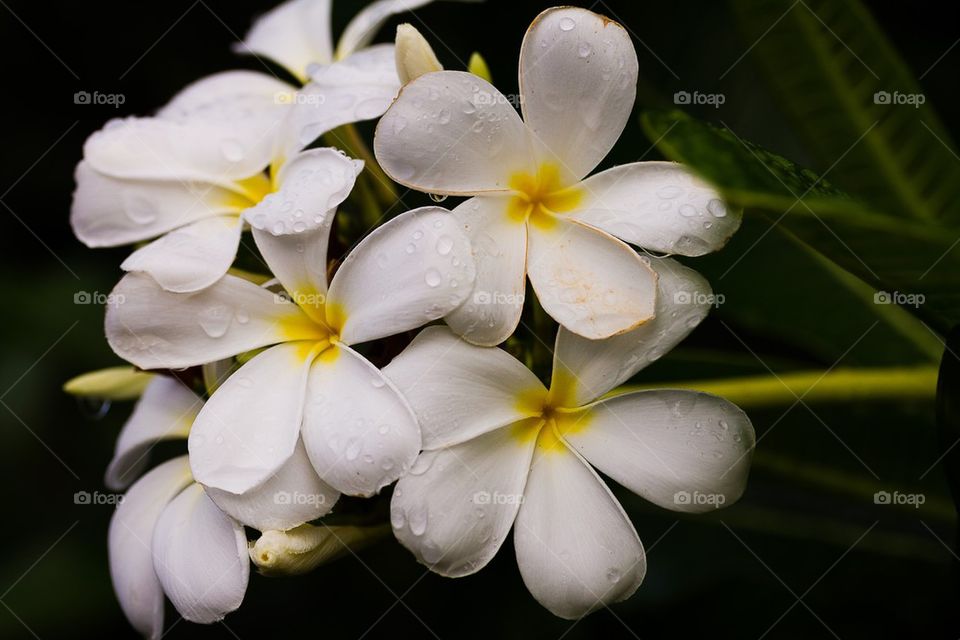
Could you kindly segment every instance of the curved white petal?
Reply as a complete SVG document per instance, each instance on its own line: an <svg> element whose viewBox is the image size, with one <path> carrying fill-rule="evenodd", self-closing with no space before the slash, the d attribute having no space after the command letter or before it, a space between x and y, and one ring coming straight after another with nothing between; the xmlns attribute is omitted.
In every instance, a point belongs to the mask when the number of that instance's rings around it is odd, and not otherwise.
<svg viewBox="0 0 960 640"><path fill-rule="evenodd" d="M331 511L340 494L320 479L310 462L302 443L298 442L293 455L266 481L242 494L236 494L211 487L205 487L209 497L226 513L243 524L261 531L276 530L284 531L320 517Z"/></svg>
<svg viewBox="0 0 960 640"><path fill-rule="evenodd" d="M166 594L182 617L188 621L207 624L219 621L228 613L238 608L243 600L249 576L249 561L244 528L224 514L206 495L202 487L195 482L182 491L163 511L155 527L152 545L154 568Z"/></svg>
<svg viewBox="0 0 960 640"><path fill-rule="evenodd" d="M520 320L525 295L527 244L527 230L525 225L510 219L506 214L509 198L501 196L480 196L467 200L454 209L453 213L470 240L477 273L472 294L462 305L445 317L447 324L459 335L471 343L486 346L494 346L506 340L515 330Z"/></svg>
<svg viewBox="0 0 960 640"><path fill-rule="evenodd" d="M119 490L127 486L141 474L149 460L149 450L158 440L186 438L194 419L202 404L201 399L180 381L169 376L156 376L150 382L135 406L133 412L118 436L114 454L105 474L105 483L110 489Z"/></svg>
<svg viewBox="0 0 960 640"><path fill-rule="evenodd" d="M522 419L539 415L546 397L546 390L535 375L521 363L501 349L473 346L459 339L448 328L433 326L422 330L408 347L383 369L384 375L394 382L412 407L419 420L425 449L434 449L461 443Z"/></svg>
<svg viewBox="0 0 960 640"><path fill-rule="evenodd" d="M244 122L217 122L200 119L175 120L160 118L131 118L113 120L89 137L84 146L84 160L101 173L120 178L148 180L165 180L187 182L204 182L235 189L235 182L262 172L269 165L276 140L256 127L246 127Z"/></svg>
<svg viewBox="0 0 960 640"><path fill-rule="evenodd" d="M108 545L110 572L114 590L126 617L137 631L150 638L159 638L163 632L164 608L164 594L162 586L154 571L152 541L156 523L167 504L192 481L186 455L165 462L149 472L131 487L111 518L108 535Z"/></svg>
<svg viewBox="0 0 960 640"><path fill-rule="evenodd" d="M349 194L363 165L362 161L352 159L330 148L308 150L301 153L283 167L278 175L279 190L263 199L259 204L245 212L245 218L250 222L254 239L264 259L272 272L300 306L308 310L322 307L327 289L327 249L330 230L337 207Z"/></svg>
<svg viewBox="0 0 960 640"><path fill-rule="evenodd" d="M163 368L179 368L203 364L279 342L317 337L317 326L294 304L244 279L227 275L207 289L192 294L177 294L165 291L149 276L137 273L125 275L114 289L108 301L105 325L106 335L111 347L118 355L144 369Z"/></svg>
<svg viewBox="0 0 960 640"><path fill-rule="evenodd" d="M558 219L548 230L529 225L527 273L543 309L568 330L590 339L601 339L628 331L653 317L656 294L656 273L628 245L601 231L573 221Z"/></svg>
<svg viewBox="0 0 960 640"><path fill-rule="evenodd" d="M311 63L327 63L332 59L333 47L331 27L331 0L288 0L260 17L246 35L243 42L233 48L237 52L264 56L282 65L301 81L306 80L307 66Z"/></svg>
<svg viewBox="0 0 960 640"><path fill-rule="evenodd" d="M577 414L574 426L563 431L564 438L592 464L609 477L659 506L676 511L701 512L732 504L739 498L745 488L755 436L750 420L742 410L722 398L696 391L659 389L626 394L597 402Z"/></svg>
<svg viewBox="0 0 960 640"><path fill-rule="evenodd" d="M697 256L719 250L740 226L741 212L727 208L716 191L680 164L669 162L639 162L615 167L590 177L581 183L583 198L571 215L575 219L603 230L627 242L653 251L690 256Z"/></svg>
<svg viewBox="0 0 960 640"><path fill-rule="evenodd" d="M283 119L296 88L282 81L264 73L249 71L235 70L213 74L191 83L177 94L170 102L157 112L158 117L176 120L183 120L195 118L208 120L236 120L248 124L252 121L260 121L261 130Z"/></svg>
<svg viewBox="0 0 960 640"><path fill-rule="evenodd" d="M522 504L515 523L514 540L519 569L525 584L537 601L557 616L567 619L579 618L608 604L626 599L635 592L645 575L646 565L644 549L632 524L609 489L590 467L551 433L545 430L538 441Z"/></svg>
<svg viewBox="0 0 960 640"><path fill-rule="evenodd" d="M377 228L350 252L333 278L329 289L327 314L330 325L339 329L340 338L347 344L357 344L410 330L442 317L457 307L469 296L475 277L475 270L469 241L450 212L439 207L422 207L404 213Z"/></svg>
<svg viewBox="0 0 960 640"><path fill-rule="evenodd" d="M434 0L376 0L366 6L351 19L341 35L336 48L336 58L341 59L346 57L366 46L372 41L377 32L392 15L413 10L428 4Z"/></svg>
<svg viewBox="0 0 960 640"><path fill-rule="evenodd" d="M190 182L124 179L112 177L98 172L87 161L81 161L76 168L75 177L76 184L71 207L70 222L76 236L88 247L118 246L146 240L188 224L218 215L239 212L245 200L232 191L212 184Z"/></svg>
<svg viewBox="0 0 960 640"><path fill-rule="evenodd" d="M370 496L401 476L412 464L421 446L420 432L414 414L400 393L386 377L363 357L345 345L341 344L329 348L316 358L311 368L303 419L302 438L311 461L320 478L336 489L349 495Z"/></svg>
<svg viewBox="0 0 960 640"><path fill-rule="evenodd" d="M240 494L255 488L270 479L293 454L298 441L309 369L313 354L310 343L290 343L273 346L254 357L223 383L205 404L196 419L188 441L192 471L197 481L206 486Z"/></svg>
<svg viewBox="0 0 960 640"><path fill-rule="evenodd" d="M511 177L516 172L533 173L534 163L529 144L527 129L506 97L489 83L470 73L458 71L441 71L423 75L404 86L396 100L378 123L374 143L377 160L388 174L397 182L421 191L459 195L472 195L486 191L504 191L508 189Z"/></svg>
<svg viewBox="0 0 960 640"><path fill-rule="evenodd" d="M395 66L394 45L385 44L371 47L332 64L318 66L311 69L310 81L293 99L294 103L285 126L283 156L288 157L310 144L322 135L341 125L380 117L396 97L400 85Z"/></svg>
<svg viewBox="0 0 960 640"><path fill-rule="evenodd" d="M698 273L669 258L649 258L650 265L658 273L658 286L655 317L632 331L603 340L589 340L560 328L555 343L551 394L563 405L569 407L581 406L601 396L627 380L650 363L660 358L686 337L707 316L713 297L709 283Z"/></svg>
<svg viewBox="0 0 960 640"><path fill-rule="evenodd" d="M555 161L569 182L576 181L589 173L606 155L618 139L630 116L635 99L638 68L636 54L629 35L621 25L593 12L573 7L559 7L546 10L537 17L526 32L521 49L519 78L524 120L532 132L541 161Z"/></svg>
<svg viewBox="0 0 960 640"><path fill-rule="evenodd" d="M168 233L132 253L121 265L122 270L148 273L165 290L179 293L192 292L208 287L221 278L229 269L235 259L243 225L238 216L216 216L197 221Z"/></svg>
<svg viewBox="0 0 960 640"><path fill-rule="evenodd" d="M398 482L391 503L391 521L395 535L402 544L414 553L418 561L444 576L459 577L471 574L483 568L495 555L510 531L521 503L536 439L519 437L512 427L505 427L452 447L422 453L409 473Z"/></svg>

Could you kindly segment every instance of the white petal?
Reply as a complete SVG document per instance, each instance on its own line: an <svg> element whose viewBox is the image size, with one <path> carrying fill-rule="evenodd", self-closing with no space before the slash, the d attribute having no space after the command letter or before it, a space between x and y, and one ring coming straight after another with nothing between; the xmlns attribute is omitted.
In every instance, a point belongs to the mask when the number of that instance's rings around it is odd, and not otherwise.
<svg viewBox="0 0 960 640"><path fill-rule="evenodd" d="M421 445L420 433L413 412L393 384L363 357L341 343L329 348L316 359L311 367L308 389L308 401L304 408L302 437L312 464L321 478L336 489L349 495L370 496L398 478L414 461Z"/></svg>
<svg viewBox="0 0 960 640"><path fill-rule="evenodd" d="M459 335L471 343L486 346L494 346L506 340L515 330L520 320L524 299L526 276L527 240L527 226L512 220L506 215L509 198L498 196L479 196L466 201L452 211L470 239L477 274L472 294L462 305L444 318L447 324Z"/></svg>
<svg viewBox="0 0 960 640"><path fill-rule="evenodd" d="M729 211L716 191L681 165L670 162L640 162L612 168L590 177L581 183L583 199L571 216L575 219L601 229L627 242L653 251L690 256L697 256L717 250L723 246L740 225L741 215L737 210Z"/></svg>
<svg viewBox="0 0 960 640"><path fill-rule="evenodd" d="M111 518L108 537L109 564L114 590L126 617L137 631L150 638L159 638L163 632L164 606L164 592L154 570L152 551L152 540L156 523L166 505L192 481L186 455L168 461L153 469L131 487Z"/></svg>
<svg viewBox="0 0 960 640"><path fill-rule="evenodd" d="M398 482L391 503L391 519L395 535L402 544L414 553L419 561L443 576L456 577L472 574L484 567L495 555L510 531L521 503L536 439L518 437L511 427L506 427L449 448L423 452L409 473Z"/></svg>
<svg viewBox="0 0 960 640"><path fill-rule="evenodd" d="M634 593L645 575L646 563L643 547L634 528L616 498L591 468L552 434L545 432L539 438L524 496L514 529L514 541L519 568L525 584L537 601L557 616L567 619L579 618L610 603L621 601Z"/></svg>
<svg viewBox="0 0 960 640"><path fill-rule="evenodd" d="M540 303L547 312L566 329L590 339L601 339L633 329L653 316L656 293L656 274L629 246L604 232L576 222L558 219L550 229L541 229L534 225L529 226L529 251L527 272Z"/></svg>
<svg viewBox="0 0 960 640"><path fill-rule="evenodd" d="M341 125L380 117L395 98L400 87L399 79L396 72L393 45L386 44L376 46L359 52L344 60L312 69L310 81L293 99L294 104L285 126L283 155L289 157L321 136Z"/></svg>
<svg viewBox="0 0 960 640"><path fill-rule="evenodd" d="M229 189L235 187L234 183L259 173L267 167L273 154L275 140L256 127L246 127L244 122L213 122L205 120L191 120L179 121L157 118L129 118L113 120L88 138L84 146L84 158L94 169L111 176L130 179L202 182L218 185Z"/></svg>
<svg viewBox="0 0 960 640"><path fill-rule="evenodd" d="M211 487L206 487L207 494L223 511L243 524L261 531L276 530L284 531L320 517L331 511L340 494L321 480L311 464L302 443L298 443L293 455L278 469L276 473L260 485L242 494L236 494Z"/></svg>
<svg viewBox="0 0 960 640"><path fill-rule="evenodd" d="M261 125L275 123L283 118L296 88L282 81L264 73L248 71L228 71L210 75L192 83L178 93L167 105L157 112L158 117L175 120L198 118L208 120L239 119L248 123L253 119L262 121Z"/></svg>
<svg viewBox="0 0 960 640"><path fill-rule="evenodd" d="M164 290L181 293L196 291L210 286L226 273L235 259L242 229L241 220L236 216L217 216L200 220L170 232L131 254L121 265L122 270L148 273Z"/></svg>
<svg viewBox="0 0 960 640"><path fill-rule="evenodd" d="M298 441L308 374L313 354L308 343L289 343L272 347L254 357L223 383L206 403L195 420L188 442L193 475L201 484L238 494L251 490L270 479L293 454Z"/></svg>
<svg viewBox="0 0 960 640"><path fill-rule="evenodd" d="M366 46L372 41L377 32L392 15L416 9L432 2L432 0L375 0L358 12L349 22L340 37L336 50L336 58L341 59Z"/></svg>
<svg viewBox="0 0 960 640"><path fill-rule="evenodd" d="M647 365L661 357L681 341L706 317L713 299L709 283L700 274L668 258L651 259L649 264L658 273L658 287L655 317L632 331L604 340L590 340L572 333L561 327L558 332L555 345L551 394L565 406L572 407L581 406L599 397L626 381Z"/></svg>
<svg viewBox="0 0 960 640"><path fill-rule="evenodd" d="M144 369L161 368L179 368L203 364L283 341L313 338L317 336L317 327L297 306L250 282L228 274L211 287L192 294L177 294L164 291L150 276L132 273L125 276L114 289L108 301L105 326L107 338L112 348L118 355Z"/></svg>
<svg viewBox="0 0 960 640"><path fill-rule="evenodd" d="M450 212L439 207L422 207L402 214L379 227L356 246L345 259L331 282L328 298L328 321L339 330L340 337L346 344L355 344L388 336L410 330L442 317L457 307L469 296L475 277L475 271L469 241ZM330 318L331 304L339 318Z"/></svg>
<svg viewBox="0 0 960 640"><path fill-rule="evenodd" d="M573 426L564 430L564 438L599 470L632 491L662 507L678 511L702 512L733 504L745 489L752 449L755 442L754 429L745 413L724 399L704 393L686 390L660 389L626 394L600 401L577 414Z"/></svg>
<svg viewBox="0 0 960 640"><path fill-rule="evenodd" d="M434 326L422 330L409 346L382 370L384 375L394 382L412 407L419 420L425 449L434 449L464 442L495 429L541 413L546 390L534 374L521 363L501 349L480 347L465 343L444 327Z"/></svg>
<svg viewBox="0 0 960 640"><path fill-rule="evenodd" d="M195 417L203 402L182 382L169 376L156 376L151 381L136 404L132 414L123 427L118 437L114 454L105 474L105 484L116 491L130 484L145 468L149 460L149 451L156 442L167 439L186 438Z"/></svg>
<svg viewBox="0 0 960 640"><path fill-rule="evenodd" d="M280 188L245 213L245 218L250 222L254 239L272 273L276 276L301 307L308 308L322 307L327 289L327 250L329 235L336 208L352 190L356 177L362 169L364 162L351 159L329 147L302 152L283 167L278 175Z"/></svg>
<svg viewBox="0 0 960 640"><path fill-rule="evenodd" d="M85 160L77 165L75 176L77 187L73 195L70 220L74 233L88 247L116 246L146 240L184 225L218 215L240 211L243 200L235 192L210 184L172 181L139 180L115 178L98 172Z"/></svg>
<svg viewBox="0 0 960 640"><path fill-rule="evenodd" d="M576 7L560 7L546 10L535 19L524 36L520 60L520 82L524 120L532 131L542 161L555 161L565 173L568 181L575 181L588 174L606 155L618 139L631 114L635 98L638 69L636 54L629 35L622 26L598 14Z"/></svg>
<svg viewBox="0 0 960 640"><path fill-rule="evenodd" d="M331 26L331 0L289 0L258 18L242 43L234 47L237 52L264 56L282 65L301 81L305 80L307 66L311 63L326 63L331 61L333 49Z"/></svg>
<svg viewBox="0 0 960 640"><path fill-rule="evenodd" d="M221 620L228 613L238 608L243 600L249 576L249 562L246 539L242 526L229 518L207 497L199 484L192 484L177 496L162 513L154 532L152 547L155 571L168 597L183 618L192 622L209 624Z"/></svg>
<svg viewBox="0 0 960 640"><path fill-rule="evenodd" d="M473 74L457 71L441 71L424 75L404 86L396 100L378 123L374 144L377 159L388 174L399 183L418 190L436 193L471 195L486 191L503 191L508 189L511 176L517 172L532 173L534 165L526 128L512 105L496 88Z"/></svg>

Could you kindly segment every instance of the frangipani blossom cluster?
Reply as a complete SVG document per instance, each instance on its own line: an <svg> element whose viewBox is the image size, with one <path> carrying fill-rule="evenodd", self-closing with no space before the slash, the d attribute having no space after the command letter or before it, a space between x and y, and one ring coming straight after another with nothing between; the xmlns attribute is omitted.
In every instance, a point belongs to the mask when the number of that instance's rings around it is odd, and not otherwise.
<svg viewBox="0 0 960 640"><path fill-rule="evenodd" d="M272 58L305 85L299 88L261 73L221 73L190 85L154 116L113 121L86 141L71 220L78 237L92 247L148 242L130 254L106 312L105 335L115 353L139 369L155 372L120 436L106 479L111 489L130 487L109 528L111 574L126 616L147 637L163 635L164 594L187 621L213 623L242 604L252 559L264 572L282 573L285 553L301 556L286 572L303 572L330 556L309 546L342 495L373 499L392 486L390 525L396 538L430 569L453 578L477 572L494 556L512 529L521 576L535 598L558 617L575 618L632 595L644 577L647 562L636 530L595 469L664 509L704 511L702 502L677 502L678 492L706 492L732 504L744 490L755 435L747 415L723 399L692 391L656 390L619 394L614 389L679 343L707 315L710 287L702 277L676 261L632 248L694 257L721 247L740 223L714 190L678 165L660 162L628 164L588 176L615 143L633 110L637 56L623 27L585 9L550 8L534 21L522 43L520 65L523 119L485 78L463 71L444 71L421 35L407 24L398 29L397 45L369 45L385 18L428 2L381 0L363 10L332 45L329 0L291 0L259 19L238 50ZM398 183L433 194L473 196L452 210L428 205L381 220L344 253L340 222L356 214L343 206L365 188L358 179L376 161ZM527 276L543 308L558 322L550 385L498 346L520 323ZM335 127L381 116L374 142L376 158L356 159L316 141ZM143 473L154 442L186 439L187 453ZM261 277L235 268L243 239L261 263ZM186 372L203 371L203 390L186 384ZM263 534L248 543L245 527Z"/></svg>

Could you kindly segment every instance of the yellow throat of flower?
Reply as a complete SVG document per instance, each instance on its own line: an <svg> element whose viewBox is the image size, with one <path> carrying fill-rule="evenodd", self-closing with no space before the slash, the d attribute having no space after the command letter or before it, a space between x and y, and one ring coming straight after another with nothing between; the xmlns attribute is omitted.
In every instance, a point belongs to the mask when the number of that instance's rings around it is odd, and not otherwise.
<svg viewBox="0 0 960 640"><path fill-rule="evenodd" d="M541 229L550 229L556 224L556 215L568 212L576 208L582 200L583 192L579 186L565 186L562 181L559 167L551 163L542 163L535 173L517 172L510 176L508 185L513 192L507 207L507 213L510 219L519 223L528 222Z"/></svg>

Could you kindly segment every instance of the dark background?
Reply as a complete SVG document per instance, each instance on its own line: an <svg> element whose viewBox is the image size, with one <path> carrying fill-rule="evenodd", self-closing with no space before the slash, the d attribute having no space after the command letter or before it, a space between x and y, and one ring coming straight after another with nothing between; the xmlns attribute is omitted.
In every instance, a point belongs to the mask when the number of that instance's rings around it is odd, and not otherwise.
<svg viewBox="0 0 960 640"><path fill-rule="evenodd" d="M535 603L522 584L509 541L488 568L473 577L451 581L428 573L399 545L385 543L296 579L252 577L245 604L222 625L203 628L179 621L166 637L252 637L293 633L329 637L528 637L955 638L958 593L953 545L955 519L939 464L931 401L808 406L749 411L762 440L750 485L741 503L712 515L688 519L656 508L625 492L617 491L648 550L649 574L635 597L576 623L556 619ZM106 530L112 507L74 504L74 492L99 490L116 434L130 408L117 405L98 421L59 389L64 380L83 371L118 363L103 339L101 306L73 304L77 291L108 293L127 249L89 251L73 238L68 225L72 177L85 138L113 116L149 113L194 78L230 68L260 68L257 61L231 54L230 47L270 2L201 0L194 2L50 2L2 0L0 10L3 86L0 255L3 259L0 375L0 504L4 509L0 579L0 637L133 636L112 594L106 559ZM907 364L921 359L886 326L873 327L869 309L827 281L776 232L748 251L765 223L750 219L722 254L694 263L728 299L682 348L644 374L650 380L755 374L846 365ZM728 123L741 136L818 170L770 97L749 53L721 80L717 80L751 46L722 2L608 2L579 3L618 20L632 31L642 69L637 108L668 105L677 90L724 93L722 108L693 107L694 115ZM502 92L516 92L516 60L525 27L549 2L492 0L484 4L437 3L404 17L424 32L447 68L462 68L472 51L482 51ZM956 139L959 133L958 77L960 25L947 2L872 2L877 19L916 75L937 110ZM658 158L634 118L607 164ZM872 503L873 490L922 489L928 500L920 510L899 510ZM124 94L123 107L73 104L75 91ZM362 3L335 2L335 33ZM770 303L772 289L789 293L789 304ZM388 40L400 19L393 19L377 40Z"/></svg>

